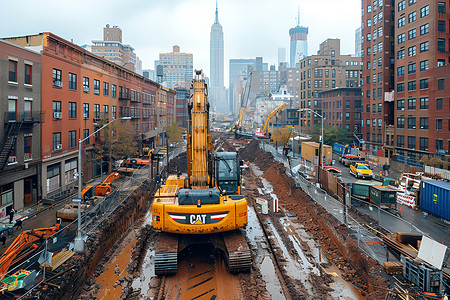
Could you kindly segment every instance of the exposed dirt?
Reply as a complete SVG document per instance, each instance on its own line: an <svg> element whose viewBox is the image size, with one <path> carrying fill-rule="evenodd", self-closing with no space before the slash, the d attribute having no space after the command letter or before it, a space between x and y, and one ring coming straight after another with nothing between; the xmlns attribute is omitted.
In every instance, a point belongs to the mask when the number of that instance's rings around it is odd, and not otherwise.
<svg viewBox="0 0 450 300"><path fill-rule="evenodd" d="M168 170L168 174L176 174L179 172L183 173L187 173L187 152L183 152L171 160L170 159Z"/></svg>
<svg viewBox="0 0 450 300"><path fill-rule="evenodd" d="M263 172L267 170L274 161L272 154L267 152L262 151L259 147L259 142L256 140L252 140L248 145L243 148L239 150L239 156L241 159L255 163Z"/></svg>
<svg viewBox="0 0 450 300"><path fill-rule="evenodd" d="M337 223L337 221L320 206L314 203L310 197L299 188L296 188L294 180L286 176L284 168L281 164L274 161L264 174L265 178L273 184L274 192L278 195L279 203L285 210L296 215L300 223L304 225L307 232L319 240L322 246L328 254L328 258L338 266L345 280L349 281L360 288L370 299L384 299L384 292L376 289L376 287L388 287L385 279L380 277L381 268L374 260L366 256L358 247L355 240L351 238L349 233L346 227Z"/></svg>

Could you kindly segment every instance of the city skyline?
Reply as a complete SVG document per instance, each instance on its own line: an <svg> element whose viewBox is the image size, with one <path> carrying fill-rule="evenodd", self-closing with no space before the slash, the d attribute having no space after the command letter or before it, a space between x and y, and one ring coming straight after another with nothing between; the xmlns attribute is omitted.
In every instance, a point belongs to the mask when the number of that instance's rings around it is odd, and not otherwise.
<svg viewBox="0 0 450 300"><path fill-rule="evenodd" d="M48 0L38 6L33 2L25 0L4 3L5 11L21 11L23 20L19 25L11 19L11 14L5 15L0 21L0 37L20 36L49 31L77 44L82 45L102 36L103 27L107 24L119 26L123 31L123 42L132 45L143 62L143 69L152 68L160 53L165 52L174 45L178 45L194 56L194 68L204 70L209 77L209 36L210 26L214 22L215 0L200 0L186 1L176 0L164 2L150 1L136 1L136 5L118 8L114 1L97 1L93 3L82 0L75 6L62 7L58 1ZM300 4L300 24L309 27L309 55L316 53L321 42L327 38L339 38L342 42L342 52L346 54L354 54L354 30L360 26L360 1L350 0L343 2L325 0L320 2L294 1L285 1L283 7L276 2L251 0L244 3L236 0L219 2L220 12L220 21L226 33L224 37L225 51L225 86L228 86L228 60L234 58L253 58L261 55L269 65L277 64L278 47L289 48L289 29L297 24L297 9ZM150 31L148 37L142 34Z"/></svg>

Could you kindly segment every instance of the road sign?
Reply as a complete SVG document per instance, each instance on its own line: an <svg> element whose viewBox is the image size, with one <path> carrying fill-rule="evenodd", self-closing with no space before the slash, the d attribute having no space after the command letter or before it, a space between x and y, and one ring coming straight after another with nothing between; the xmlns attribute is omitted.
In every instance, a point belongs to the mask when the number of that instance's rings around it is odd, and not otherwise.
<svg viewBox="0 0 450 300"><path fill-rule="evenodd" d="M82 198L72 198L72 202L75 203L81 203L82 202Z"/></svg>

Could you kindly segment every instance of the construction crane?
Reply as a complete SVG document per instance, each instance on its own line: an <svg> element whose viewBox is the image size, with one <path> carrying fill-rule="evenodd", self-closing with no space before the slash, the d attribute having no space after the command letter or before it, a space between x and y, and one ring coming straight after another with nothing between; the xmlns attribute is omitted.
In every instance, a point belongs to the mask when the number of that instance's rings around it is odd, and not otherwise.
<svg viewBox="0 0 450 300"><path fill-rule="evenodd" d="M235 132L240 130L245 113L247 108L249 96L250 96L251 85L252 77L252 72L249 72L249 75L246 82L242 96L242 98L240 112L238 120L235 126Z"/></svg>
<svg viewBox="0 0 450 300"><path fill-rule="evenodd" d="M152 207L152 225L154 229L162 231L156 244L155 257L155 274L160 275L164 274L177 273L178 254L191 245L198 244L210 244L223 252L228 268L231 272L248 271L252 264L250 251L244 235L239 229L247 225L247 201L241 193L241 179L239 158L237 152L219 152L213 153L209 122L209 107L207 90L202 71L196 70L191 87L191 95L188 107L189 125L187 140L187 174L168 175L165 183L156 191Z"/></svg>
<svg viewBox="0 0 450 300"><path fill-rule="evenodd" d="M260 137L268 137L269 135L268 129L269 129L268 125L271 118L281 111L286 107L286 103L283 103L283 104L275 108L267 117L265 121L264 126L262 131L257 130L257 131L255 134L255 136Z"/></svg>

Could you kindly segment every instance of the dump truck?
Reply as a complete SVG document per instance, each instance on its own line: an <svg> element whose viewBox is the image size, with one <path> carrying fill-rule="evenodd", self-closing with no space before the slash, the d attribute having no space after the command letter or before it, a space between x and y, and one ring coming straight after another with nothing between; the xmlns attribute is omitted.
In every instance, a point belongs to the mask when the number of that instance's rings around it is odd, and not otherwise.
<svg viewBox="0 0 450 300"><path fill-rule="evenodd" d="M207 88L202 71L196 70L191 87L191 94L188 106L189 126L187 140L187 174L168 175L165 183L156 191L152 205L152 227L161 232L156 243L155 256L155 274L160 275L177 273L178 254L191 245L200 244L209 244L222 251L228 268L232 272L249 271L252 264L251 253L244 235L240 229L247 225L247 202L241 191L241 178L239 158L237 152L213 152L210 130L209 108Z"/></svg>

